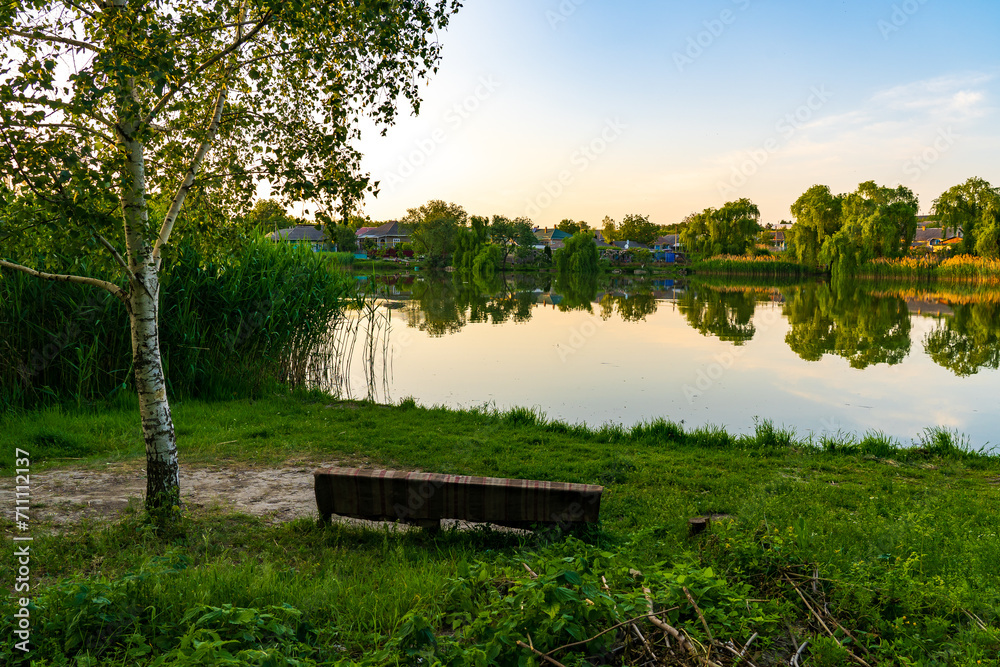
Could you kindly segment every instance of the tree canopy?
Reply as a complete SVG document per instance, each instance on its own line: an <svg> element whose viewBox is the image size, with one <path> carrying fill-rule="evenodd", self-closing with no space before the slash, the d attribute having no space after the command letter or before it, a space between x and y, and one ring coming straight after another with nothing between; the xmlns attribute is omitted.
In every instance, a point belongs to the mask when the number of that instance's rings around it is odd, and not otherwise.
<svg viewBox="0 0 1000 667"><path fill-rule="evenodd" d="M982 178L972 177L964 183L951 187L934 200L932 210L941 222L945 235L950 231L956 233L961 232L963 237L959 248L960 252L994 258L998 256L998 231L997 219L1000 212L1000 188L995 188ZM978 244L982 236L982 245Z"/></svg>
<svg viewBox="0 0 1000 667"><path fill-rule="evenodd" d="M752 244L761 228L759 224L760 215L758 207L746 197L732 202L728 202L720 209L708 208L700 213L690 215L686 219L687 224L681 234L681 241L686 248L694 252L707 255L730 254L744 254Z"/></svg>
<svg viewBox="0 0 1000 667"><path fill-rule="evenodd" d="M631 240L646 245L653 243L660 233L660 229L658 225L649 221L649 215L629 214L624 217L616 233L616 237L621 240Z"/></svg>
<svg viewBox="0 0 1000 667"><path fill-rule="evenodd" d="M817 266L821 247L828 237L839 231L842 225L841 216L843 196L832 194L829 187L825 185L814 185L801 195L791 207L791 212L795 219L794 223L787 233L789 245L799 262L812 266Z"/></svg>
<svg viewBox="0 0 1000 667"><path fill-rule="evenodd" d="M859 184L856 191L842 197L840 229L823 243L819 257L820 262L829 265L834 273L845 275L858 265L874 258L899 258L908 251L916 230L916 215L919 209L918 199L909 188L901 185L895 188L879 186L872 180Z"/></svg>
<svg viewBox="0 0 1000 667"><path fill-rule="evenodd" d="M599 254L593 234L587 231L581 231L566 240L563 247L555 251L553 260L559 273L596 274L599 269Z"/></svg>
<svg viewBox="0 0 1000 667"><path fill-rule="evenodd" d="M489 228L490 242L500 248L502 254L501 267L505 267L507 258L514 246L532 247L537 241L532 231L533 226L531 220L521 217L512 220L503 215L494 215Z"/></svg>
<svg viewBox="0 0 1000 667"><path fill-rule="evenodd" d="M584 221L574 221L571 219L564 219L556 225L556 229L572 235L580 231L589 229L589 225Z"/></svg>
<svg viewBox="0 0 1000 667"><path fill-rule="evenodd" d="M433 200L417 208L409 209L402 222L410 228L414 246L417 252L426 254L430 263L434 266L444 266L455 249L455 244L460 228L465 227L468 216L465 210L459 205L438 200Z"/></svg>

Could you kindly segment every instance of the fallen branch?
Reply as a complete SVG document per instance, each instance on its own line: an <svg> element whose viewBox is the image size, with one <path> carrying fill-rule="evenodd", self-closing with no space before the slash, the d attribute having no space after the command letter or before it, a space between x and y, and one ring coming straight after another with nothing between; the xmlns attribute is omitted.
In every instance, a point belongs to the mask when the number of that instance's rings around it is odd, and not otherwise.
<svg viewBox="0 0 1000 667"><path fill-rule="evenodd" d="M829 628L817 611L809 603L805 596L794 582L786 576L785 578L793 587L796 592L802 600L806 607L819 622L823 628L838 644L843 645L833 632ZM855 655L852 651L848 650L848 655L854 660L865 667L871 667L866 661ZM838 622L838 627L841 627Z"/></svg>
<svg viewBox="0 0 1000 667"><path fill-rule="evenodd" d="M538 656L543 660L548 662L557 667L566 667L566 666L545 654L519 640L515 644L522 648L526 648Z"/></svg>
<svg viewBox="0 0 1000 667"><path fill-rule="evenodd" d="M682 590L696 612L707 634L709 641L714 641L713 635L702 612L687 588L682 586Z"/></svg>
<svg viewBox="0 0 1000 667"><path fill-rule="evenodd" d="M754 663L747 658L744 657L742 652L738 651L730 645L720 643L720 646L730 652L734 655L741 661L745 662L750 667L757 667Z"/></svg>
<svg viewBox="0 0 1000 667"><path fill-rule="evenodd" d="M657 661L657 657L651 646L638 628L635 623L630 623L630 627L642 643L648 655L654 662Z"/></svg>
<svg viewBox="0 0 1000 667"><path fill-rule="evenodd" d="M687 637L671 626L657 617L653 609L652 595L649 588L642 586L642 590L650 613L648 617L651 623L675 638L680 646L687 651L692 658L696 659L700 658L698 650L692 644ZM715 663L711 662L706 655L705 659L705 664L709 667L722 667ZM633 576L641 576L641 572L632 569Z"/></svg>
<svg viewBox="0 0 1000 667"><path fill-rule="evenodd" d="M844 632L848 637L868 655L870 656L870 652L864 644L857 640L851 632L837 621L837 619L830 614L824 602L824 612L826 613L826 617L838 628ZM813 601L814 604L818 605L814 599ZM811 599L811 596L805 595Z"/></svg>
<svg viewBox="0 0 1000 667"><path fill-rule="evenodd" d="M799 663L798 662L800 656L805 648L808 646L809 642L805 640L799 647L797 651L789 662L792 667L798 667Z"/></svg>
<svg viewBox="0 0 1000 667"><path fill-rule="evenodd" d="M522 562L522 564L524 568L533 580L538 579L538 576L526 563Z"/></svg>
<svg viewBox="0 0 1000 667"><path fill-rule="evenodd" d="M602 631L587 639L578 641L558 647L548 652L552 654L565 649L588 643L601 636L602 635L626 625L633 623L638 620L652 616L652 613L646 613L621 622Z"/></svg>

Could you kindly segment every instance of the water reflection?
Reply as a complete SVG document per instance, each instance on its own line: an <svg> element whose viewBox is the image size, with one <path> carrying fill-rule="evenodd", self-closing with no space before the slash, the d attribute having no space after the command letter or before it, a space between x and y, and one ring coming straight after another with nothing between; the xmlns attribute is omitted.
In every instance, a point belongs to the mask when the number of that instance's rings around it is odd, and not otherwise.
<svg viewBox="0 0 1000 667"><path fill-rule="evenodd" d="M741 289L729 289L705 285L694 285L677 299L678 310L683 314L689 325L703 335L717 337L721 340L732 342L736 345L742 345L753 338L756 328L752 321L759 292L755 288Z"/></svg>
<svg viewBox="0 0 1000 667"><path fill-rule="evenodd" d="M910 351L911 318L906 301L900 297L878 295L856 284L844 283L839 284L823 283L801 285L785 290L785 304L783 310L791 329L785 337L786 344L804 360L817 361L828 353L845 358L852 367L861 369L879 363L891 365L900 363Z"/></svg>
<svg viewBox="0 0 1000 667"><path fill-rule="evenodd" d="M954 315L939 319L934 329L926 335L923 342L926 353L938 364L961 376L973 375L986 368L997 369L1000 365L1000 303L993 301L950 304Z"/></svg>
<svg viewBox="0 0 1000 667"><path fill-rule="evenodd" d="M596 314L606 321L614 317L624 322L641 322L654 315L663 303L672 303L690 327L702 334L741 346L758 334L754 319L757 302L778 302L790 328L784 339L788 347L804 361L818 361L828 354L843 358L854 368L863 369L877 364L898 365L911 353L912 315L934 315L939 320L923 339L924 351L932 361L959 376L973 375L983 368L1000 369L1000 293L942 294L886 289L864 284L815 282L773 287L708 284L696 282L675 285L673 281L572 275L518 274L481 279L464 274L440 274L415 277L379 277L378 289L400 308L407 325L435 337L457 333L471 323L503 324L528 322L540 306L567 313L577 311Z"/></svg>
<svg viewBox="0 0 1000 667"><path fill-rule="evenodd" d="M456 333L469 323L491 323L497 325L510 321L521 322L530 320L536 300L535 294L536 282L525 276L510 277L496 276L485 280L457 274L439 275L413 282L410 298L402 310L408 325L434 336Z"/></svg>

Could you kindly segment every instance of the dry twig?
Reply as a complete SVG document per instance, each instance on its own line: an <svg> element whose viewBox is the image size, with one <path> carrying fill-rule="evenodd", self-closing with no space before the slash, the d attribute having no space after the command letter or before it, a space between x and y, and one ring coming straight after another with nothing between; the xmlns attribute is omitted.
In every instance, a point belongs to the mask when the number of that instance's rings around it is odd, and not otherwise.
<svg viewBox="0 0 1000 667"><path fill-rule="evenodd" d="M714 641L713 635L702 612L687 588L682 586L682 590L696 612L707 634L709 641Z"/></svg>
<svg viewBox="0 0 1000 667"><path fill-rule="evenodd" d="M843 645L840 641L830 629L816 610L812 606L798 587L791 579L786 576L785 578L793 587L807 608L818 621L830 637L834 638L837 643ZM848 650L849 657L865 667L871 667L868 663L861 658L855 655L852 651ZM843 627L834 621L838 627Z"/></svg>
<svg viewBox="0 0 1000 667"><path fill-rule="evenodd" d="M543 653L519 640L515 644L522 648L526 648L538 656L543 660L557 667L566 667L563 664Z"/></svg>

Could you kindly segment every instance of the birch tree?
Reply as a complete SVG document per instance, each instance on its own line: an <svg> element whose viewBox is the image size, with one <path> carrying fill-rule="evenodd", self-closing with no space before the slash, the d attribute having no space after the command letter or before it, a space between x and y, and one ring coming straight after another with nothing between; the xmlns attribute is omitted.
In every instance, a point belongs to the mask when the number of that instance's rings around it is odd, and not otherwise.
<svg viewBox="0 0 1000 667"><path fill-rule="evenodd" d="M453 0L24 0L0 3L0 169L9 214L0 221L0 271L21 271L41 279L67 281L106 290L122 302L129 316L135 378L147 457L147 510L167 513L180 504L177 449L158 341L159 276L187 197L196 191L231 211L248 205L259 182L266 179L282 202L311 201L322 210L337 211L378 186L359 170L359 119L369 117L385 132L404 102L419 111L418 84L436 70L441 50L435 36L461 4ZM72 272L73 260L22 251L56 246L89 256L89 266L104 267L101 277ZM167 201L164 214L151 214L150 198Z"/></svg>

